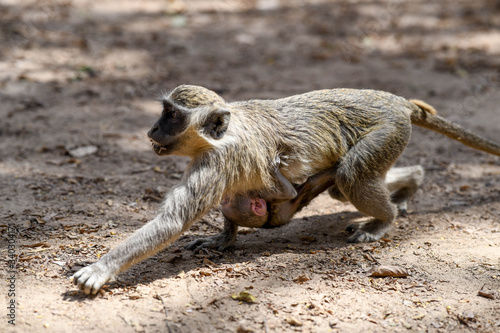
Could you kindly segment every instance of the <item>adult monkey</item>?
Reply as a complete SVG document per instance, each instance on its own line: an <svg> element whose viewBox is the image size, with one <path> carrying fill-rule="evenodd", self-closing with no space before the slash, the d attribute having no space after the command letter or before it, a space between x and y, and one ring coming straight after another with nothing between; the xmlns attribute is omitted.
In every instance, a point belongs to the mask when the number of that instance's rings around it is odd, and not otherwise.
<svg viewBox="0 0 500 333"><path fill-rule="evenodd" d="M388 170L405 148L411 133L411 123L432 129L473 147L500 156L500 146L470 133L440 117L429 112L433 109L421 101L412 101L381 91L346 89L322 90L276 100L257 100L227 103L215 93L203 87L183 85L176 88L163 99L163 114L148 134L153 143L153 149L159 155L178 154L192 157L180 184L167 193L163 206L156 217L95 263L78 271L72 279L86 294L95 293L111 278L138 262L156 253L172 242L225 196L272 188L274 183L269 167L275 156L281 156L283 166L279 169L289 181L296 184L302 183L309 177L336 166L335 182L342 194L361 212L374 218L351 235L350 241L363 242L376 240L390 227L396 215L396 206L392 203L384 179Z"/></svg>

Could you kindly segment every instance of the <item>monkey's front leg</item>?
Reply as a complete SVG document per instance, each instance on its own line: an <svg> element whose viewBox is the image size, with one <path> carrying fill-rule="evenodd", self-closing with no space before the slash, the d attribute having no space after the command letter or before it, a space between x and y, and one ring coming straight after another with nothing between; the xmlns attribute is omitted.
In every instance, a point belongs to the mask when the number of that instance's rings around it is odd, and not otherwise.
<svg viewBox="0 0 500 333"><path fill-rule="evenodd" d="M237 236L238 226L224 217L224 227L222 232L216 235L209 237L197 239L189 243L186 247L186 249L196 252L204 248L214 248L219 251L223 251L233 244L236 240Z"/></svg>
<svg viewBox="0 0 500 333"><path fill-rule="evenodd" d="M86 294L96 294L99 289L108 281L112 278L117 275L117 271L113 273L113 269L112 269L106 264L102 261L99 261L89 266L85 267L81 269L72 276L73 283L79 287Z"/></svg>
<svg viewBox="0 0 500 333"><path fill-rule="evenodd" d="M167 195L160 213L152 220L138 230L118 246L105 255L97 262L78 271L72 278L75 284L87 294L94 294L109 280L136 263L158 252L176 239L198 219L206 213L213 205L221 199L219 195L225 190L224 181L216 181L210 186L201 186L203 177L215 180L220 173L216 168L204 169L194 168L184 183L172 189Z"/></svg>
<svg viewBox="0 0 500 333"><path fill-rule="evenodd" d="M164 248L168 244L174 240L181 234L184 229L183 223L176 222L164 212L138 230L121 244L102 257L99 261L89 266L83 268L74 274L72 278L75 285L76 285L87 294L96 294L99 289L109 280L136 263L150 256Z"/></svg>

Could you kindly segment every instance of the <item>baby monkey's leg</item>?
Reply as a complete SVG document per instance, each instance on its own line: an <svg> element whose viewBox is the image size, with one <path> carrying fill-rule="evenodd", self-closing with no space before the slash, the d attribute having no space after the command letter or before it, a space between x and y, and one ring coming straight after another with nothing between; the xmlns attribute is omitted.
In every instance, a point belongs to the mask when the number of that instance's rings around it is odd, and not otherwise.
<svg viewBox="0 0 500 333"><path fill-rule="evenodd" d="M267 223L263 226L267 228L274 227L286 224L290 221L294 214L309 204L311 200L330 187L334 186L336 168L332 168L310 177L308 179L304 184L297 186L297 196L291 200L281 203L268 203L269 211L269 215Z"/></svg>

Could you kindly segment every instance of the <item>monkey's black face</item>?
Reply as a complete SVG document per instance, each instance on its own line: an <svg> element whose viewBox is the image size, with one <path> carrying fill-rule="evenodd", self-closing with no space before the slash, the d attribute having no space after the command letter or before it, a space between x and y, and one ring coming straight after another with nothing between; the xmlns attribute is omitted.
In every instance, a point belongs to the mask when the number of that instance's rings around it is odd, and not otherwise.
<svg viewBox="0 0 500 333"><path fill-rule="evenodd" d="M161 116L148 132L148 136L152 143L154 152L159 155L166 155L171 154L180 143L179 136L187 129L189 122L189 117L183 112L176 108L168 102L164 100L163 105L163 111Z"/></svg>

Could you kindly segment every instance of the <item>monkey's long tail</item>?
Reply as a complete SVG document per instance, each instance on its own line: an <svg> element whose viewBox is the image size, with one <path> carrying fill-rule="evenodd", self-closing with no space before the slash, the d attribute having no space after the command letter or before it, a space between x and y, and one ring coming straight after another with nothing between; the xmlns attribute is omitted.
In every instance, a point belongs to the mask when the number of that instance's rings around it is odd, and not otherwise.
<svg viewBox="0 0 500 333"><path fill-rule="evenodd" d="M448 120L437 115L436 111L433 107L422 101L416 100L410 100L416 107L412 108L411 120L413 124L438 132L450 138L458 141L473 148L495 155L500 156L500 144L491 141L481 137Z"/></svg>

